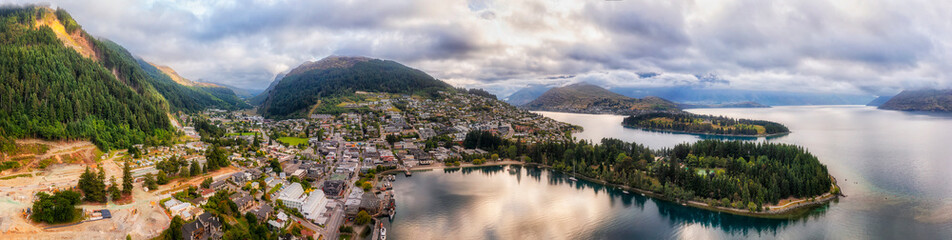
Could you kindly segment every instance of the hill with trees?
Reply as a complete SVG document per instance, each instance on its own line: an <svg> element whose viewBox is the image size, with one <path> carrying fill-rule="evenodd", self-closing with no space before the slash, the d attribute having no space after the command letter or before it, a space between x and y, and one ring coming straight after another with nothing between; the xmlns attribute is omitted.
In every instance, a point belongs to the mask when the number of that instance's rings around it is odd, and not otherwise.
<svg viewBox="0 0 952 240"><path fill-rule="evenodd" d="M567 86L559 87L550 89L534 100L522 106L531 110L551 111L581 113L599 113L630 114L651 111L679 111L675 103L656 97L647 97L640 99L627 97L607 90L598 86L586 83L578 83Z"/></svg>
<svg viewBox="0 0 952 240"><path fill-rule="evenodd" d="M175 134L168 117L169 111L197 111L210 107L228 109L243 107L244 102L235 102L228 96L235 94L224 91L192 88L176 83L160 71L148 71L124 48L108 40L93 38L64 10L29 6L0 6L0 136L7 138L39 138L53 140L89 139L104 151L117 148L125 148L138 143L156 145L169 143Z"/></svg>
<svg viewBox="0 0 952 240"><path fill-rule="evenodd" d="M357 91L414 94L426 96L435 96L436 92L442 90L450 91L454 90L450 85L438 80L419 70L407 67L394 61L374 59L362 57L343 57L331 56L316 62L308 62L294 69L278 82L270 91L266 92L267 96L259 107L258 112L266 118L284 119L305 116L310 108L324 98L330 98L351 96Z"/></svg>
<svg viewBox="0 0 952 240"><path fill-rule="evenodd" d="M904 90L878 107L881 109L908 111L922 111L945 112L952 112L952 89L939 90L935 89L925 89L921 90Z"/></svg>

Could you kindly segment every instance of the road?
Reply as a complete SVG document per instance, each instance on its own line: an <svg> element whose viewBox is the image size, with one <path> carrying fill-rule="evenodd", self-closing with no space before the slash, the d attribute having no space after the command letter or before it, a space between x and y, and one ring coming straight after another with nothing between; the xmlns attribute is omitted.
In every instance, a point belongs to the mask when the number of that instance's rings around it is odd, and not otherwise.
<svg viewBox="0 0 952 240"><path fill-rule="evenodd" d="M344 217L343 204L338 204L338 206L333 209L331 217L328 220L325 230L325 235L326 239L334 240L339 239L339 228L343 223Z"/></svg>

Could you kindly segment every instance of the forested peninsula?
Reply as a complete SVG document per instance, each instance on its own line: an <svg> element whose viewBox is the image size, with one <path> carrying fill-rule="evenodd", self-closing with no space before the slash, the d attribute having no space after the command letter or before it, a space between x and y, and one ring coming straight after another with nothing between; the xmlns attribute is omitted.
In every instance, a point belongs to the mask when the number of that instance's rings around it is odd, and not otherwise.
<svg viewBox="0 0 952 240"><path fill-rule="evenodd" d="M656 197L710 210L760 217L796 217L788 213L798 208L819 205L839 196L839 190L827 169L816 157L801 147L795 145L738 141L704 140L694 143L683 143L669 149L653 150L636 143L629 143L616 139L604 139L599 143L584 141L569 141L529 144L508 141L490 134L474 132L467 135L464 146L485 149L504 158L517 159L527 164L536 164L605 184L621 186L646 193Z"/></svg>
<svg viewBox="0 0 952 240"><path fill-rule="evenodd" d="M653 112L628 116L624 119L622 123L625 127L664 131L711 135L738 136L768 136L779 135L789 133L789 129L785 126L779 123L761 120L737 119L718 116L702 115L685 112Z"/></svg>

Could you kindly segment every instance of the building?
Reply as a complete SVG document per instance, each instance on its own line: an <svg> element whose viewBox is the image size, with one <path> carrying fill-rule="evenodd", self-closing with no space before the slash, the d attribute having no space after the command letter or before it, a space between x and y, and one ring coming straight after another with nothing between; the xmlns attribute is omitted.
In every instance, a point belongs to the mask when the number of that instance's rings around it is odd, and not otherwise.
<svg viewBox="0 0 952 240"><path fill-rule="evenodd" d="M181 229L182 239L189 240L221 239L223 234L222 230L222 226L218 218L214 217L209 213L203 213L194 221L184 224Z"/></svg>
<svg viewBox="0 0 952 240"><path fill-rule="evenodd" d="M322 191L313 191L307 199L301 210L301 212L307 219L312 220L316 220L323 215L326 210L326 206L328 202L328 200Z"/></svg>
<svg viewBox="0 0 952 240"><path fill-rule="evenodd" d="M259 209L251 211L257 218L258 220L262 222L266 220L272 215L273 211L273 209L271 205L266 203L267 204L262 204L259 208Z"/></svg>
<svg viewBox="0 0 952 240"><path fill-rule="evenodd" d="M301 184L296 182L281 190L278 199L282 200L283 204L288 207L293 208L300 210L302 207L306 199L306 195Z"/></svg>
<svg viewBox="0 0 952 240"><path fill-rule="evenodd" d="M345 182L342 180L328 180L323 183L322 189L324 193L326 196L339 197L343 192L345 186Z"/></svg>

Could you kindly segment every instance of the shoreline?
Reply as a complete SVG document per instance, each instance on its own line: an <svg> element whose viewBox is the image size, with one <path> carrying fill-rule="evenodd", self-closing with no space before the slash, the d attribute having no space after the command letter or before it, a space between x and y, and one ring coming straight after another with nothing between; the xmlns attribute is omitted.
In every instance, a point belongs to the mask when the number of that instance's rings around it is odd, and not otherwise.
<svg viewBox="0 0 952 240"><path fill-rule="evenodd" d="M430 165L423 167L419 166L407 169L410 171L422 171L440 169L455 169L510 165L531 166L543 168L563 174L576 177L594 183L639 193L645 196L659 200L671 202L685 206L711 211L743 216L770 219L796 219L806 215L813 208L827 204L832 201L838 199L839 195L832 194L832 190L838 187L836 179L832 175L828 176L833 179L830 191L818 196L801 199L784 204L784 207L774 210L781 206L763 205L769 209L759 212L751 212L747 210L722 207L714 207L702 202L694 201L678 201L657 193L642 189L619 184L612 183L602 180L592 178L578 174L573 174L552 169L551 166L535 163L528 163L512 160L504 160L478 165L469 163L458 166ZM398 172L403 172L406 170L398 168L380 172L376 178L388 174L394 174Z"/></svg>
<svg viewBox="0 0 952 240"><path fill-rule="evenodd" d="M666 133L685 134L705 136L725 137L748 138L759 138L761 137L770 138L782 136L792 133L791 131L784 132L780 133L767 134L749 135L725 134L709 133L695 132L675 130L660 129L656 129L644 127L631 126L623 124L621 125L625 128L636 129L640 130L658 132Z"/></svg>

